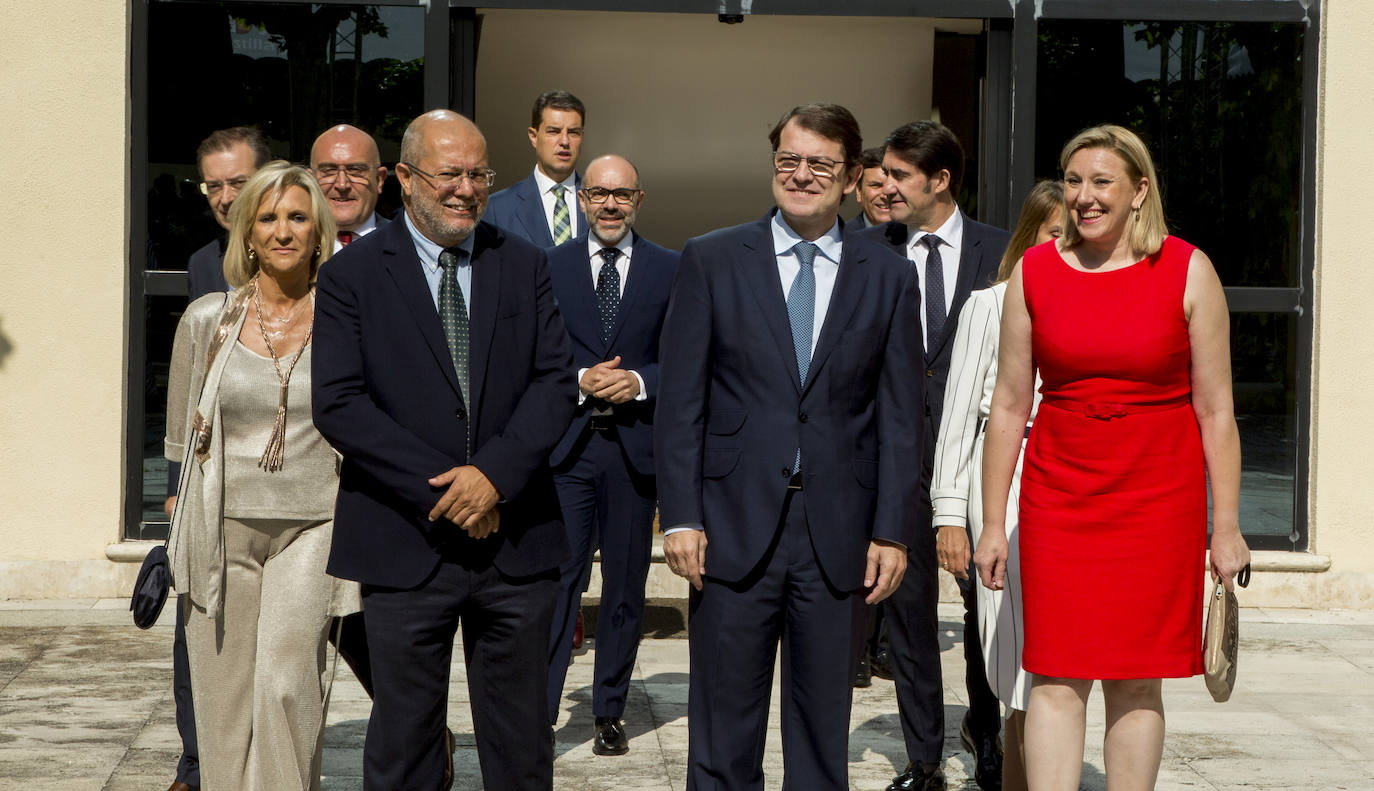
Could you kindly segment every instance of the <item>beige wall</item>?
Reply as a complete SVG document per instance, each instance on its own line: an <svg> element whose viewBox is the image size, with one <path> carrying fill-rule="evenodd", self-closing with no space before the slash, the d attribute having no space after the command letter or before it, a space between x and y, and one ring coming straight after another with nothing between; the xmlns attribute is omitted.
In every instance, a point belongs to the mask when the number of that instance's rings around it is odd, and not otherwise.
<svg viewBox="0 0 1374 791"><path fill-rule="evenodd" d="M723 25L710 15L489 11L483 15L477 75L477 118L489 142L491 166L498 172L498 188L527 177L535 160L526 135L532 101L546 89L569 89L587 105L583 162L603 153L620 153L636 161L647 189L638 228L646 237L676 249L689 237L760 217L771 205L767 134L781 114L796 104L819 101L842 103L856 115L869 145L878 144L893 128L931 113L933 23L918 19L750 16L742 25ZM545 66L535 65L537 52L552 53ZM843 210L846 217L859 212L851 199Z"/></svg>
<svg viewBox="0 0 1374 791"><path fill-rule="evenodd" d="M0 233L6 279L0 291L0 553L0 597L24 590L33 574L78 586L112 571L103 549L120 535L125 351L127 184L127 53L128 9L124 2L86 3L77 15L63 3L0 1L0 104L0 155L10 197L19 199ZM23 561L65 561L39 567Z"/></svg>

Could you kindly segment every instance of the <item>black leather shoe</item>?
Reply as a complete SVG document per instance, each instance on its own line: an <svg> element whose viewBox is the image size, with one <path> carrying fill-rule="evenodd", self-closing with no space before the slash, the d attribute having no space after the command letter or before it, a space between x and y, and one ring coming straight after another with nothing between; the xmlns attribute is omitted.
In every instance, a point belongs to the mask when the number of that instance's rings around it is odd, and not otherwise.
<svg viewBox="0 0 1374 791"><path fill-rule="evenodd" d="M891 784L887 787L886 791L946 791L946 781L942 766L939 762L926 763L910 762L904 772L896 777Z"/></svg>
<svg viewBox="0 0 1374 791"><path fill-rule="evenodd" d="M867 688L871 686L871 674L869 661L866 655L859 660L855 675L852 681L853 688Z"/></svg>
<svg viewBox="0 0 1374 791"><path fill-rule="evenodd" d="M595 735L592 747L594 754L601 755L622 755L628 752L629 748L628 738L625 732L622 721L618 718L606 717L596 717L595 722Z"/></svg>
<svg viewBox="0 0 1374 791"><path fill-rule="evenodd" d="M966 714L961 722L960 733L960 744L974 757L974 778L979 788L985 791L1002 791L1002 782L1003 743L997 730L990 734L981 734L977 737L972 733L970 716Z"/></svg>
<svg viewBox="0 0 1374 791"><path fill-rule="evenodd" d="M869 657L869 663L871 675L886 680L894 680L894 677L889 658L889 651L885 649Z"/></svg>

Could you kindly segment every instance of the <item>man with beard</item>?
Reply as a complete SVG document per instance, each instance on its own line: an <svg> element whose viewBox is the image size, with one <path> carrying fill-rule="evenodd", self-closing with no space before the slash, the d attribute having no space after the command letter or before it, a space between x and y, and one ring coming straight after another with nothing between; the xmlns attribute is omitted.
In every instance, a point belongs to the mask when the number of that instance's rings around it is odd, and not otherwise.
<svg viewBox="0 0 1374 791"><path fill-rule="evenodd" d="M595 725L593 752L600 755L623 755L630 747L621 721L641 634L656 492L653 466L653 410L656 402L659 336L679 256L632 232L644 195L636 168L627 159L609 154L590 163L578 199L590 231L549 253L554 294L572 340L578 383L575 419L550 458L572 553L560 570L560 593L551 636L548 697L551 722L556 720L571 649L571 640L592 553L600 547L602 588L596 637L593 707Z"/></svg>
<svg viewBox="0 0 1374 791"><path fill-rule="evenodd" d="M460 625L482 780L486 788L537 791L552 789L552 741L546 701L548 642L560 565L568 550L547 458L571 420L575 387L568 337L553 300L544 252L481 221L492 180L484 137L473 122L449 110L434 110L415 119L404 133L397 172L405 208L402 218L349 245L320 270L312 368L312 403L315 425L343 457L328 573L361 582L375 694L364 750L364 785L367 789L428 791L448 787L446 720L453 638Z"/></svg>

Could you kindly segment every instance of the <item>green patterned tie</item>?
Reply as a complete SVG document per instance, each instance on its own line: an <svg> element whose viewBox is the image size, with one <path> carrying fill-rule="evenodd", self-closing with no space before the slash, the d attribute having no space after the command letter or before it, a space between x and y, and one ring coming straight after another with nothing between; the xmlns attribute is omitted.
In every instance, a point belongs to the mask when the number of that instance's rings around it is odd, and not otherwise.
<svg viewBox="0 0 1374 791"><path fill-rule="evenodd" d="M553 215L554 226L553 239L555 245L563 244L572 238L570 215L569 210L564 198L566 188L560 184L551 188L555 195L555 201Z"/></svg>
<svg viewBox="0 0 1374 791"><path fill-rule="evenodd" d="M469 315L464 297L456 277L460 259L467 257L467 252L460 248L449 248L440 253L438 262L443 270L438 297L438 305L441 324L450 350L465 406L471 411L472 405L469 395Z"/></svg>

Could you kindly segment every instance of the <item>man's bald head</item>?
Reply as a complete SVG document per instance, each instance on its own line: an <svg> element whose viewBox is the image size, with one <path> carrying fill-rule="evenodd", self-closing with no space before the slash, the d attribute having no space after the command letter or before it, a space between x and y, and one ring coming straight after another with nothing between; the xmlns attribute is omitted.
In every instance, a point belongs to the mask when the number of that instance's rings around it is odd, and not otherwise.
<svg viewBox="0 0 1374 791"><path fill-rule="evenodd" d="M637 169L628 159L617 155L606 155L593 160L586 169L579 195L579 201L591 233L605 246L615 246L631 231L644 198Z"/></svg>
<svg viewBox="0 0 1374 791"><path fill-rule="evenodd" d="M417 229L430 240L445 247L453 246L465 239L474 229L484 213L489 193L487 181L487 149L484 136L472 121L453 111L440 109L424 113L409 124L402 138L401 157L397 171L407 212Z"/></svg>
<svg viewBox="0 0 1374 791"><path fill-rule="evenodd" d="M348 124L340 124L327 130L318 137L312 146L310 160L312 169L325 193L338 228L345 231L352 231L364 224L374 212L388 170L380 165L379 149L374 139L364 131Z"/></svg>

